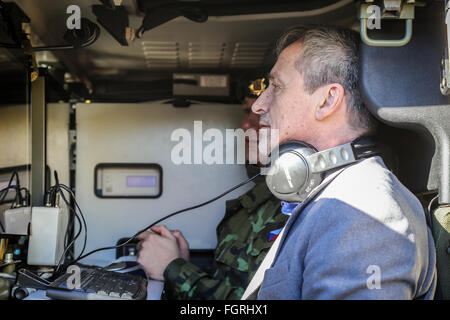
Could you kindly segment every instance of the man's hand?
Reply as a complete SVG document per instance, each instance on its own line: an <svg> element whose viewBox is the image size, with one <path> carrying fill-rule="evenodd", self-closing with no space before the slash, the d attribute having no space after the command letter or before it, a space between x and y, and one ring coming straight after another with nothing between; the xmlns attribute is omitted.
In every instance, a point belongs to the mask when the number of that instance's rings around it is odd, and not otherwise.
<svg viewBox="0 0 450 320"><path fill-rule="evenodd" d="M180 251L181 257L182 258L187 261L189 261L190 256L189 251L189 245L187 241L179 230L175 230L170 232L176 237Z"/></svg>
<svg viewBox="0 0 450 320"><path fill-rule="evenodd" d="M142 232L137 238L141 240L138 245L138 263L142 265L148 276L153 279L163 281L164 279L164 270L170 262L178 258L189 259L189 247L186 241L182 235L178 230L170 232L166 226L155 226L150 229L154 232Z"/></svg>

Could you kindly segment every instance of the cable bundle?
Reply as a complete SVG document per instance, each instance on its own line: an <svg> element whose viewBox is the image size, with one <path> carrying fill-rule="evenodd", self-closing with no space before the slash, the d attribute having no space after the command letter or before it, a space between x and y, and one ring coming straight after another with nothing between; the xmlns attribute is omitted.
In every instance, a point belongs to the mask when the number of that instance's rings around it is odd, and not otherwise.
<svg viewBox="0 0 450 320"><path fill-rule="evenodd" d="M15 170L12 174L7 187L0 190L0 206L5 202L5 199L10 190L15 190L16 193L11 205L11 209L24 206L30 206L30 193L28 189L24 187L20 188L20 182L18 173ZM3 226L0 221L0 226L3 231L5 230ZM13 186L14 177L16 182ZM21 195L23 191L26 195Z"/></svg>
<svg viewBox="0 0 450 320"><path fill-rule="evenodd" d="M76 201L74 192L66 185L59 183L58 175L56 171L54 171L55 181L55 186L50 187L45 197L46 197L45 202L47 206L55 207L59 206L59 200L58 196L61 198L70 212L64 242L64 250L60 258L55 271L58 271L63 263L66 256L69 250L74 244L81 234L84 228L84 242L82 250L75 261L78 261L83 254L87 243L87 225L81 209ZM69 235L73 232L74 228L74 217L79 225L79 230L73 239L68 243L69 239ZM64 193L65 190L70 196L74 204L70 204Z"/></svg>
<svg viewBox="0 0 450 320"><path fill-rule="evenodd" d="M84 255L80 255L73 263L75 263L84 258L92 254L100 251L114 249L122 247L128 244L140 234L148 230L152 227L164 220L165 220L175 215L191 210L198 208L213 202L221 198L231 192L248 183L253 180L261 174L259 173L254 176L239 184L233 187L219 195L209 200L194 206L189 207L172 213L161 218L150 225L139 231L134 235L124 242L119 245L107 247L100 248L89 252Z"/></svg>

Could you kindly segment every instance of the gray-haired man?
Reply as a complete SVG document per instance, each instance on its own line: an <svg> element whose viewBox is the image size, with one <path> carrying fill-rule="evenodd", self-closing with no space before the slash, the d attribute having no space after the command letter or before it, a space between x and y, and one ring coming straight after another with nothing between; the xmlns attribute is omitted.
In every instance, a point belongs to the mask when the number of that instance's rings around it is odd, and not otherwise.
<svg viewBox="0 0 450 320"><path fill-rule="evenodd" d="M371 157L345 169L307 205L296 207L283 232L275 258L266 271L258 295L258 299L396 299L433 298L435 289L435 258L434 245L421 204L398 180L387 168L380 157ZM290 140L300 140L313 146L319 151L341 145L373 132L373 120L361 101L358 89L358 35L352 31L327 27L295 28L283 36L279 43L279 53L277 61L270 73L270 85L253 105L252 110L261 115L260 126L279 130L280 143Z"/></svg>

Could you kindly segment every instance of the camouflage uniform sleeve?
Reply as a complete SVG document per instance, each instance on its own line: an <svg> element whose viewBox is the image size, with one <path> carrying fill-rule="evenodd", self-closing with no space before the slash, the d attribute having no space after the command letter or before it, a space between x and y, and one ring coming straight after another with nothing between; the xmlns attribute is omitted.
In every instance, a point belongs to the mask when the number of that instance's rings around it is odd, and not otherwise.
<svg viewBox="0 0 450 320"><path fill-rule="evenodd" d="M204 271L194 264L180 258L179 258L172 261L166 268L164 274L165 281L164 298L171 299L185 300L194 299L206 299L219 300L232 299L239 300L244 292L244 288L234 287L229 284L227 280L220 280L214 279L212 275Z"/></svg>

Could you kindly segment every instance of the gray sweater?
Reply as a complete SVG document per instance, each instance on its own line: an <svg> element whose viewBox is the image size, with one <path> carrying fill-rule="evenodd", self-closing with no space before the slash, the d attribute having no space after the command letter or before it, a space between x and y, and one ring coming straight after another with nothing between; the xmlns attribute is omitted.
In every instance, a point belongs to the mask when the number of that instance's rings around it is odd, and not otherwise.
<svg viewBox="0 0 450 320"><path fill-rule="evenodd" d="M273 264L265 273L264 279L257 299L412 299L416 298L433 299L436 285L435 248L430 229L427 225L423 208L418 200L385 166L380 157L374 157L363 161L344 170L302 210L300 204L294 211L288 222Z"/></svg>

